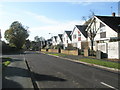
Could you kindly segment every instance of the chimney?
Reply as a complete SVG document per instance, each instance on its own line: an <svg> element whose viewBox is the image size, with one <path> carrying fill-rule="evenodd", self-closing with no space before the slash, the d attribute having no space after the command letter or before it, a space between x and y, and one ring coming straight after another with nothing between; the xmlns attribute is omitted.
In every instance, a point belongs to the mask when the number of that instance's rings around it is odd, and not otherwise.
<svg viewBox="0 0 120 90"><path fill-rule="evenodd" d="M114 13L113 11L112 16L115 17L115 12Z"/></svg>

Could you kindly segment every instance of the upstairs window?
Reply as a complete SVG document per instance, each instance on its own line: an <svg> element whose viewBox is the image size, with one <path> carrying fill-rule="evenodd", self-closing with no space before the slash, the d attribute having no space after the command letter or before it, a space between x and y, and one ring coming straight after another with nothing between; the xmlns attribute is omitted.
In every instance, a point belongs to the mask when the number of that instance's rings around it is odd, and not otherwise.
<svg viewBox="0 0 120 90"><path fill-rule="evenodd" d="M76 34L74 34L73 37L73 39L76 39Z"/></svg>
<svg viewBox="0 0 120 90"><path fill-rule="evenodd" d="M105 32L105 25L100 22L100 32Z"/></svg>
<svg viewBox="0 0 120 90"><path fill-rule="evenodd" d="M79 30L78 33L78 37L81 37L81 34Z"/></svg>
<svg viewBox="0 0 120 90"><path fill-rule="evenodd" d="M106 38L106 32L101 32L100 34L100 38Z"/></svg>

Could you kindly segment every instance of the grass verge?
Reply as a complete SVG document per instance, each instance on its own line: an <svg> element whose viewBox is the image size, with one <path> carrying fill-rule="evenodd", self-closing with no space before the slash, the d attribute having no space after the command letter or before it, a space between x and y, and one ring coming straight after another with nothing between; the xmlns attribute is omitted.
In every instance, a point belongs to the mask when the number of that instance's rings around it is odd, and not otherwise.
<svg viewBox="0 0 120 90"><path fill-rule="evenodd" d="M82 58L84 59L80 59L80 61L89 63L103 66L111 68L120 69L120 63L109 62L107 61L103 61L95 59L90 59Z"/></svg>
<svg viewBox="0 0 120 90"><path fill-rule="evenodd" d="M120 63L116 63L107 61L97 60L99 59L93 59L83 58L78 61L80 61L84 62L98 65L107 67L111 68L120 69ZM45 52L45 54L52 55L59 56L63 57L67 55L64 54L56 53Z"/></svg>
<svg viewBox="0 0 120 90"><path fill-rule="evenodd" d="M54 53L50 54L52 53L48 54L49 55L61 56L67 56L64 54L60 54Z"/></svg>
<svg viewBox="0 0 120 90"><path fill-rule="evenodd" d="M8 66L11 62L10 61L7 61L3 62L4 67L5 66Z"/></svg>
<svg viewBox="0 0 120 90"><path fill-rule="evenodd" d="M2 65L4 66L8 66L11 62L11 58L9 57L4 57L0 58L2 59Z"/></svg>

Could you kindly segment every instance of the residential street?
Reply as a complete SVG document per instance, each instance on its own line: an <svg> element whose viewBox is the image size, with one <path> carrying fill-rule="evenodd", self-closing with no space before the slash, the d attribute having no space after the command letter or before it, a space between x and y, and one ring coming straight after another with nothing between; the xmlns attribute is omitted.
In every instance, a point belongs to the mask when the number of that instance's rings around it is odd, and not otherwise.
<svg viewBox="0 0 120 90"><path fill-rule="evenodd" d="M112 88L117 90L118 88L118 74L116 73L111 72L89 66L77 63L67 60L66 60L51 56L40 53L37 53L32 51L28 51L24 53L26 54L7 55L3 55L5 56L15 58L21 60L22 60L26 59L29 65L32 75L34 79L34 83L36 83L37 87L40 88ZM29 78L29 75L25 75L20 74L20 76L24 76L22 77L24 78ZM14 76L16 76L16 75L10 74ZM5 82L3 86L5 87ZM21 83L17 83L21 85L22 83ZM17 72L15 69L14 68L15 72ZM19 76L18 74L17 74L18 77ZM24 71L26 71L25 69ZM9 76L11 77L13 76ZM26 84L26 81L25 82Z"/></svg>
<svg viewBox="0 0 120 90"><path fill-rule="evenodd" d="M30 52L26 52L25 57L26 61L27 60L31 70L33 71L33 75L35 78L35 80L39 88L118 88L118 74L117 74L107 71L99 69L84 65L73 62L66 60L61 59L56 57L45 55L41 53Z"/></svg>

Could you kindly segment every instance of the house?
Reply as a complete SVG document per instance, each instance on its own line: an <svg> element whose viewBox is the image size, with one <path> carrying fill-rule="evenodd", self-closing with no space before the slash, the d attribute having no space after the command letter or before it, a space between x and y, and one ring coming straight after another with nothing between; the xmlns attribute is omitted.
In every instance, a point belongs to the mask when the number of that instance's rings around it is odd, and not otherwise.
<svg viewBox="0 0 120 90"><path fill-rule="evenodd" d="M95 35L94 39L93 48L95 51L98 50L98 43L107 43L114 40L114 41L118 41L120 38L120 17L115 16L115 13L113 13L112 16L95 16L93 17L88 25L88 27L86 29L87 33L88 31L88 35L89 39L88 37L89 47L91 48L90 36L91 36L90 32L94 33L93 34L94 37ZM106 46L107 48L107 44L104 48L103 46L103 50Z"/></svg>
<svg viewBox="0 0 120 90"><path fill-rule="evenodd" d="M64 49L70 45L71 45L72 41L71 34L72 31L64 31L63 36L62 34L63 46Z"/></svg>
<svg viewBox="0 0 120 90"><path fill-rule="evenodd" d="M46 47L49 48L52 44L52 39L47 39L46 42Z"/></svg>
<svg viewBox="0 0 120 90"><path fill-rule="evenodd" d="M71 34L72 39L72 43L73 47L75 47L80 49L84 49L84 48L88 46L86 45L88 45L86 41L87 41L87 31L84 30L87 28L87 25L75 25L75 26Z"/></svg>
<svg viewBox="0 0 120 90"><path fill-rule="evenodd" d="M52 39L52 44L53 46L57 45L57 36L53 36Z"/></svg>
<svg viewBox="0 0 120 90"><path fill-rule="evenodd" d="M64 34L58 34L57 39L56 37L57 43L57 45L63 45L62 36Z"/></svg>

